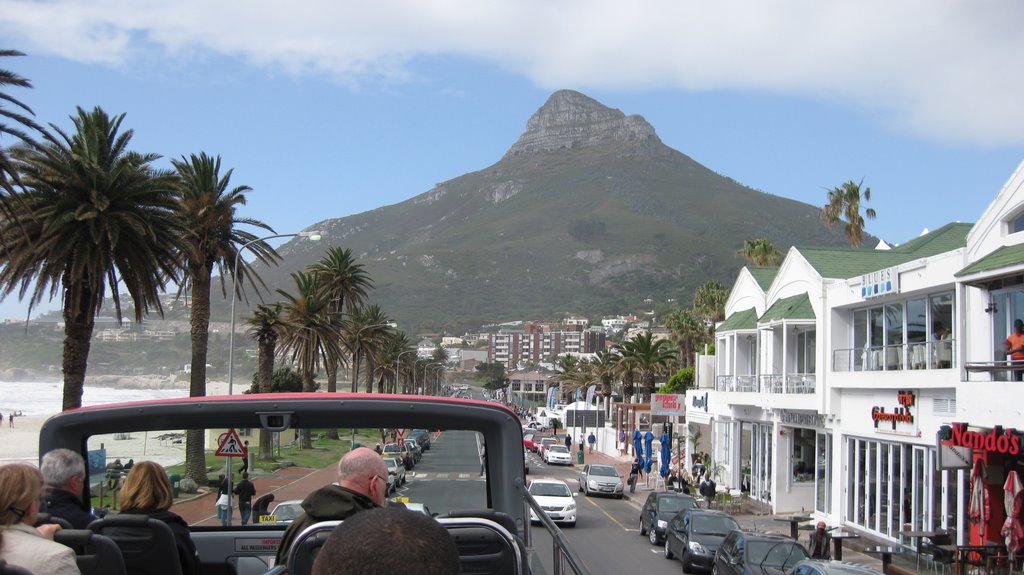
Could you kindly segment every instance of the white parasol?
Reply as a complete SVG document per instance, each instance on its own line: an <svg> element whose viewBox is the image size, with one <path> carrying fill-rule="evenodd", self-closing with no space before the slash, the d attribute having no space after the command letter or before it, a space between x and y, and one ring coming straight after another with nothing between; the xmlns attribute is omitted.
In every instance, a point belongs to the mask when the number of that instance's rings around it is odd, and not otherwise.
<svg viewBox="0 0 1024 575"><path fill-rule="evenodd" d="M990 515L989 508L989 500L986 483L987 479L987 470L982 462L979 458L975 463L970 480L971 486L968 513L969 520L978 524L978 531L980 536L984 539L985 531L985 525Z"/></svg>
<svg viewBox="0 0 1024 575"><path fill-rule="evenodd" d="M1004 504L1006 511L1006 519L1000 532L1005 538L1006 547L1012 559L1024 540L1024 528L1021 524L1021 519L1022 493L1024 489L1016 471L1011 469L1004 484Z"/></svg>

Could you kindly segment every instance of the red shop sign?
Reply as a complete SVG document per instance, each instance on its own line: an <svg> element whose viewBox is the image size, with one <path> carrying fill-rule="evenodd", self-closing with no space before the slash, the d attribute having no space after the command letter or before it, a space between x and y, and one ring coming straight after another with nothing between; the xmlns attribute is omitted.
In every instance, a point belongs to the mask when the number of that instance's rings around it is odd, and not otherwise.
<svg viewBox="0 0 1024 575"><path fill-rule="evenodd" d="M1019 432L1012 428L1004 430L998 426L986 433L974 431L969 431L967 423L953 423L951 427L951 439L947 442L951 445L1011 455L1019 455L1021 448L1021 436Z"/></svg>

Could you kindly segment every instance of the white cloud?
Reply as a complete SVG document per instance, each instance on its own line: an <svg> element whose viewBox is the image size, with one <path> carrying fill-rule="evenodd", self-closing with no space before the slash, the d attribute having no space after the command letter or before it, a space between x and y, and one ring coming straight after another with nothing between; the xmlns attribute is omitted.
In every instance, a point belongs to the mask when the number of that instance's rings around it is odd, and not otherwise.
<svg viewBox="0 0 1024 575"><path fill-rule="evenodd" d="M176 56L211 52L240 58L251 64L301 75L328 75L340 81L356 83L372 77L402 82L416 72L407 68L412 59L435 56L467 57L490 62L526 77L539 86L641 90L654 87L687 90L751 90L822 98L856 106L880 116L889 126L924 138L957 144L992 146L1024 143L1024 33L1024 3L1014 0L829 0L798 0L711 2L700 0L657 0L629 2L618 0L378 0L373 2L301 1L295 2L178 0L167 2L48 0L0 0L0 34L11 48L87 62L129 66L155 47Z"/></svg>

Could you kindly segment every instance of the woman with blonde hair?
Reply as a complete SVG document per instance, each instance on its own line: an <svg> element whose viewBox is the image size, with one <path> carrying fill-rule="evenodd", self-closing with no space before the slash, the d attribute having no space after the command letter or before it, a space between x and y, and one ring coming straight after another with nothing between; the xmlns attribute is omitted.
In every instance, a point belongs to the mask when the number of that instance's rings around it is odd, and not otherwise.
<svg viewBox="0 0 1024 575"><path fill-rule="evenodd" d="M198 562L196 548L191 539L188 524L178 515L169 510L173 503L173 495L171 483L163 467L153 461L140 461L133 466L124 481L120 494L121 514L145 515L163 522L169 526L176 540L183 575L192 575L198 572Z"/></svg>
<svg viewBox="0 0 1024 575"><path fill-rule="evenodd" d="M53 533L61 528L57 525L44 525L38 529L34 528L43 494L43 478L39 470L27 464L9 464L0 467L0 559L35 573L50 573L58 575L80 575L73 549L53 541Z"/></svg>

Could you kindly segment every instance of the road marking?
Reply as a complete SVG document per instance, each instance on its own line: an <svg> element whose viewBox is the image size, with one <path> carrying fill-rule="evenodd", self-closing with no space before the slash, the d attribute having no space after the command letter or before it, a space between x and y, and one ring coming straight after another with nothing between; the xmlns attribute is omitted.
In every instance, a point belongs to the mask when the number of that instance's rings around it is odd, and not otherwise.
<svg viewBox="0 0 1024 575"><path fill-rule="evenodd" d="M597 509L609 519L625 531L631 531L616 519L608 513L600 506L595 503L592 499L587 498L586 501L592 505Z"/></svg>

